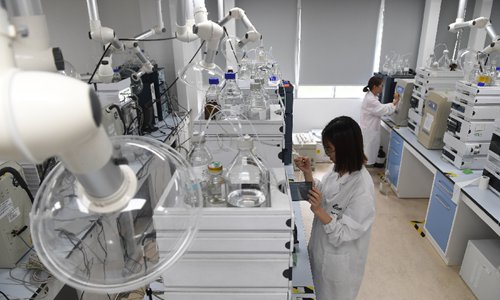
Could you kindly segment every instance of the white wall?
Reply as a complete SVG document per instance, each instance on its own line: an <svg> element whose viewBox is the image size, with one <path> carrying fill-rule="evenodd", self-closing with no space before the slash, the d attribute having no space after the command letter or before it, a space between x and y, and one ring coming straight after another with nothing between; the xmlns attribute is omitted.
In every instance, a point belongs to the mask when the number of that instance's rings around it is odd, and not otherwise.
<svg viewBox="0 0 500 300"><path fill-rule="evenodd" d="M294 108L293 113L294 117L293 132L306 132L312 129L321 129L330 121L336 117L341 116L349 116L359 123L362 99L294 99Z"/></svg>

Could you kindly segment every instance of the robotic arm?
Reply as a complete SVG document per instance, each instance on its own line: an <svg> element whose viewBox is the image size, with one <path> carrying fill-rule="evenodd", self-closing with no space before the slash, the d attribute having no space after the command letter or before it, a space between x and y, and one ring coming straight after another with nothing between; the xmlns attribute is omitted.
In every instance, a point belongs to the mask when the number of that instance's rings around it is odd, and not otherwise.
<svg viewBox="0 0 500 300"><path fill-rule="evenodd" d="M214 63L216 53L217 53L220 41L223 35L223 28L218 24L208 19L208 14L204 0L177 0L177 24L176 35L178 40L185 42L190 42L195 40L198 38L206 42L206 54L201 64L204 68L211 69L216 65Z"/></svg>
<svg viewBox="0 0 500 300"><path fill-rule="evenodd" d="M247 30L244 37L239 42L237 47L242 48L250 42L254 42L262 39L262 36L255 28L248 18L243 9L239 8L234 8L230 10L228 15L222 20L218 23L222 26L226 24L230 19L241 20L246 28Z"/></svg>
<svg viewBox="0 0 500 300"><path fill-rule="evenodd" d="M137 41L134 41L122 43L117 37L113 29L101 25L98 9L97 0L87 0L87 4L90 23L90 27L89 38L97 41L104 45L111 44L97 71L97 80L103 82L108 83L112 81L113 74L112 63L112 53L118 51L124 51L125 48L132 49L141 62L142 64L141 69L133 75L136 80L144 74L152 72L154 67L150 61L146 57L139 46ZM157 0L158 20L158 24L154 27L134 37L134 39L139 40L147 38L155 34L166 32L162 18L161 5L161 0Z"/></svg>
<svg viewBox="0 0 500 300"><path fill-rule="evenodd" d="M64 61L62 53L60 49L49 45L49 38L47 25L40 1L41 0L10 0L5 3L11 16L11 21L17 32L13 41L13 46L15 53L15 62L18 67L25 70L39 70L51 72L64 70Z"/></svg>
<svg viewBox="0 0 500 300"><path fill-rule="evenodd" d="M492 41L492 43L481 51L480 52L484 54L489 54L495 52L500 52L500 35L497 35L489 19L485 17L479 17L475 19L468 21L464 21L465 12L465 8L467 4L467 0L460 0L457 15L456 21L448 26L448 31L455 33L460 29L465 28L469 28L486 29L487 32Z"/></svg>

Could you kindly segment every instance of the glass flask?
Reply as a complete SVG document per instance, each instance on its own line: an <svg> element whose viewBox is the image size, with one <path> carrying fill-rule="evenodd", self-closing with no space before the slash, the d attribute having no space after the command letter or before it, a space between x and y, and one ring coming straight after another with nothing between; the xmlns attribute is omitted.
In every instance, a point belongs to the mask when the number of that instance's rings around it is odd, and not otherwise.
<svg viewBox="0 0 500 300"><path fill-rule="evenodd" d="M250 105L248 116L249 120L266 120L267 118L268 105L264 95L262 92L261 87L259 83L250 83L250 93L248 97Z"/></svg>
<svg viewBox="0 0 500 300"><path fill-rule="evenodd" d="M208 191L207 206L211 207L212 206L226 206L226 192L225 181L223 175L222 176L223 171L223 167L221 163L216 160L208 165L208 171L210 178L208 184Z"/></svg>
<svg viewBox="0 0 500 300"><path fill-rule="evenodd" d="M444 51L443 49L443 54L441 58L438 61L438 67L440 68L449 70L451 63L451 61L449 57L449 50L445 49Z"/></svg>
<svg viewBox="0 0 500 300"><path fill-rule="evenodd" d="M241 80L246 80L250 79L251 75L251 67L248 58L243 58L241 61L241 65L238 72L238 78Z"/></svg>
<svg viewBox="0 0 500 300"><path fill-rule="evenodd" d="M219 83L219 79L217 78L210 78L209 80L209 84L210 86L206 94L205 99L204 116L205 120L212 119L213 121L216 117L216 113L220 111L220 105L218 102L218 100L220 92Z"/></svg>
<svg viewBox="0 0 500 300"><path fill-rule="evenodd" d="M228 206L237 207L258 207L265 203L269 196L269 171L252 152L253 146L253 141L250 136L246 135L238 139L238 148L239 152L231 164L225 176L226 184Z"/></svg>
<svg viewBox="0 0 500 300"><path fill-rule="evenodd" d="M200 183L202 191L203 197L206 198L207 196L207 187L209 179L208 168L209 163L211 162L213 158L205 144L205 136L197 132L193 132L192 139L192 148L188 155L188 160L192 167L195 174L196 178Z"/></svg>
<svg viewBox="0 0 500 300"><path fill-rule="evenodd" d="M175 149L155 140L137 136L110 137L113 145L112 161L118 163L124 179L122 183L126 193L121 197L114 199L125 200L124 205L109 207L103 202L94 202L75 176L60 163L49 174L40 186L30 214L31 223L30 227L33 243L42 263L61 281L77 289L92 293L116 293L128 291L144 286L154 281L178 260L189 246L196 233L202 204L200 188L187 162ZM161 234L169 234L169 239L162 238Z"/></svg>
<svg viewBox="0 0 500 300"><path fill-rule="evenodd" d="M225 74L226 83L220 94L219 103L222 109L226 110L230 110L230 114L223 116L224 119L229 120L237 120L241 118L241 115L246 115L246 107L242 93L236 82L236 73L229 72Z"/></svg>

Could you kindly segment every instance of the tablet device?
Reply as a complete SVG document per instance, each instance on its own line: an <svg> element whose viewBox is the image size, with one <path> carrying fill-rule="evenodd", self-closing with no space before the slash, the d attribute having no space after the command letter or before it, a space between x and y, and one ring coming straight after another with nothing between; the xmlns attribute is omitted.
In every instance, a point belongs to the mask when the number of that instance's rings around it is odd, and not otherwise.
<svg viewBox="0 0 500 300"><path fill-rule="evenodd" d="M308 201L309 196L309 192L312 188L312 182L289 182L289 183L291 194L292 201Z"/></svg>

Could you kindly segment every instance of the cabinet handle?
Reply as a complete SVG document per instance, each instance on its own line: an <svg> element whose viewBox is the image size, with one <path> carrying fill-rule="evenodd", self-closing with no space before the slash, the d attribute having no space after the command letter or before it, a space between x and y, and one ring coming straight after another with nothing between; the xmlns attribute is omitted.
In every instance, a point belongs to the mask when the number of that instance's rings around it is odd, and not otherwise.
<svg viewBox="0 0 500 300"><path fill-rule="evenodd" d="M438 186L440 189L441 190L446 193L450 195L451 196L454 194L444 185L443 184L439 179L438 181Z"/></svg>
<svg viewBox="0 0 500 300"><path fill-rule="evenodd" d="M439 195L435 195L437 200L441 203L442 206L448 210L451 210L451 207L447 205Z"/></svg>

